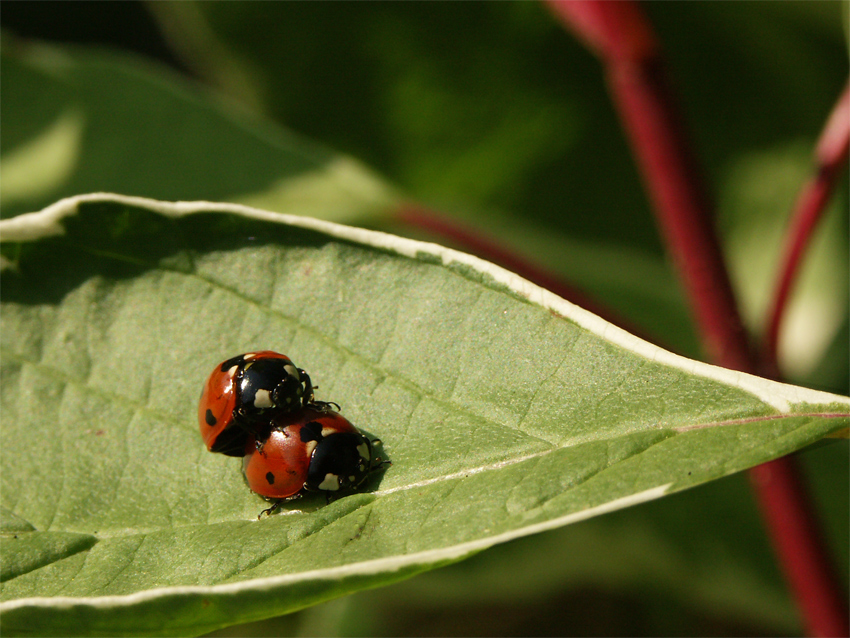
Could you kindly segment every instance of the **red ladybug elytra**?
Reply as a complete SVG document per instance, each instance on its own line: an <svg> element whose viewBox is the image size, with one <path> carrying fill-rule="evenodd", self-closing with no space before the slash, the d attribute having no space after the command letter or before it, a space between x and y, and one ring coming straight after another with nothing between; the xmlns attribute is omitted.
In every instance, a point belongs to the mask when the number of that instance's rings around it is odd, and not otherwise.
<svg viewBox="0 0 850 638"><path fill-rule="evenodd" d="M263 439L250 439L246 445L243 468L246 481L252 490L268 499L277 501L267 512L272 513L282 501L294 497L301 491L323 491L328 494L354 489L361 485L370 473L388 463L373 455L373 444L381 442L366 437L342 415L326 407L316 409L307 408L300 412L282 415L273 419L270 433Z"/></svg>

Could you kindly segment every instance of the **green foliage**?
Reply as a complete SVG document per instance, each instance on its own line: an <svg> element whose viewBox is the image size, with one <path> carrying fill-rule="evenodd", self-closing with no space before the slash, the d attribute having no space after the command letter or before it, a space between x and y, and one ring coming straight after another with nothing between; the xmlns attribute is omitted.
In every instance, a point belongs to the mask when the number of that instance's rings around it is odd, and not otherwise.
<svg viewBox="0 0 850 638"><path fill-rule="evenodd" d="M437 627L441 615L470 620L442 633L504 632L512 619L550 619L540 633L799 633L799 628L742 477L731 472L814 441L835 424L787 418L682 432L678 428L777 411L730 381L695 377L670 362L653 362L517 291L477 265L447 263L428 248L406 258L357 236L209 211L179 219L152 213L155 205L87 202L59 239L30 224L33 243L3 227L2 384L2 602L4 632L190 634L271 616L358 591L256 631L390 635ZM698 358L701 354L676 283L666 263L597 63L535 3L422 4L185 3L150 4L186 64L227 100L146 61L102 48L45 46L3 35L0 217L8 218L83 192L108 191L163 199L235 202L410 234L392 215L408 195L433 205L593 295L668 348ZM839 4L809 3L649 3L720 211L725 244L749 325L758 331L781 223L807 174L812 143L848 72ZM243 486L238 461L206 454L195 432L194 404L206 370L222 357L256 347L284 349L317 378L321 396L339 401L349 419L385 441L394 465L364 492L332 503L301 501L300 513L253 521L263 503ZM847 393L847 186L843 186L804 280L783 357L795 381ZM801 454L844 582L848 557L847 441ZM669 492L724 476L696 489L562 527L594 506L670 482ZM357 160L365 160L402 189L390 186ZM396 586L364 590L428 571ZM430 569L500 544L441 570ZM587 617L610 620L602 630Z"/></svg>
<svg viewBox="0 0 850 638"><path fill-rule="evenodd" d="M225 207L175 207L105 196L61 203L50 210L6 223L4 249L15 259L5 271L2 321L3 505L14 513L14 534L4 537L4 598L8 603L3 627L12 633L65 634L73 627L85 632L151 634L196 633L234 622L286 613L331 597L403 578L423 569L449 563L501 542L558 527L712 480L798 449L850 424L845 398L786 387L672 357L488 264L428 245L298 218L255 219ZM383 440L393 465L364 492L323 505L321 497L307 499L281 516L252 522L261 505L242 485L238 459L209 455L199 443L194 403L209 366L234 353L262 348L284 351L309 370L327 398L342 404L349 419ZM37 430L47 434L38 445L21 446ZM13 241L18 233L33 239L23 244Z"/></svg>

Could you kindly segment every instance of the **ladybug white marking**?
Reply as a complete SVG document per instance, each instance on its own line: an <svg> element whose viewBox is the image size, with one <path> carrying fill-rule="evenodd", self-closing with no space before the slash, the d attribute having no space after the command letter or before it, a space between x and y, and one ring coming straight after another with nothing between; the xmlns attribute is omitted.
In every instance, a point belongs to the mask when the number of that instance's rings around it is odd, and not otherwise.
<svg viewBox="0 0 850 638"><path fill-rule="evenodd" d="M318 485L318 489L322 490L331 491L338 491L340 487L339 480L339 476L329 473L327 473L323 481Z"/></svg>
<svg viewBox="0 0 850 638"><path fill-rule="evenodd" d="M258 408L269 408L273 407L273 405L269 391L264 389L258 389L255 394L254 402L254 406Z"/></svg>
<svg viewBox="0 0 850 638"><path fill-rule="evenodd" d="M370 460L369 446L365 443L363 443L355 447L361 457L366 461Z"/></svg>

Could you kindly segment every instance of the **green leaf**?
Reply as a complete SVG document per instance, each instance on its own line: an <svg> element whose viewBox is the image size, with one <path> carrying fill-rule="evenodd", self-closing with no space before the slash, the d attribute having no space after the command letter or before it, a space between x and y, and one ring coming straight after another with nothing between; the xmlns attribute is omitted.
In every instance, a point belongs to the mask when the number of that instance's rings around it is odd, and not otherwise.
<svg viewBox="0 0 850 638"><path fill-rule="evenodd" d="M269 122L259 122L215 100L167 70L135 57L90 49L32 45L4 52L0 59L7 94L0 104L4 133L1 140L4 188L0 191L0 215L6 217L42 207L60 198L87 192L117 192L162 199L231 201L274 211L295 213L346 223L367 224L407 236L414 232L409 225L391 224L392 214L401 204L401 195L360 163L303 140ZM486 231L531 263L538 264L585 291L650 334L664 334L664 347L696 356L700 350L678 287L665 261L655 254L614 244L603 245L556 232L551 225L532 221L528 215L516 216L493 212L453 210L452 215ZM430 164L445 165L444 156L428 159ZM629 206L614 202L608 210L626 210ZM133 157L132 165L115 157Z"/></svg>
<svg viewBox="0 0 850 638"><path fill-rule="evenodd" d="M355 159L334 154L281 128L262 123L243 112L223 105L166 69L138 57L92 49L60 48L31 44L20 50L4 48L0 60L8 89L1 104L4 129L2 144L4 187L0 197L4 217L42 207L59 198L86 192L119 192L162 199L211 199L256 205L348 221L381 212L399 196Z"/></svg>
<svg viewBox="0 0 850 638"><path fill-rule="evenodd" d="M227 625L278 615L354 591L395 581L508 541L663 496L789 453L850 424L850 400L713 367L666 353L490 263L434 245L315 220L220 204L172 204L106 194L67 199L39 213L3 221L2 387L2 502L15 526L33 530L4 537L2 622L6 634L197 634ZM239 460L206 453L195 424L197 394L212 365L231 355L261 347L285 352L312 374L321 399L337 401L350 421L382 440L392 465L361 492L325 504L323 498L304 498L273 517L255 520L264 503L242 484Z"/></svg>

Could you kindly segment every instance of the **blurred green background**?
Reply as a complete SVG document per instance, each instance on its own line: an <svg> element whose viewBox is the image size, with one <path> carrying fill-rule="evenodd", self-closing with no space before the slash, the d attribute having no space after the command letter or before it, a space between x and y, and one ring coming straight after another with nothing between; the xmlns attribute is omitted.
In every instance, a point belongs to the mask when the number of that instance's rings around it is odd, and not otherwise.
<svg viewBox="0 0 850 638"><path fill-rule="evenodd" d="M686 356L702 356L682 296L666 260L639 178L606 91L601 65L537 2L463 3L339 2L4 2L2 11L3 43L0 153L3 159L2 216L36 210L64 196L100 190L159 198L246 202L274 209L280 181L329 165L355 187L375 190L372 210L310 209L310 214L445 243L445 239L405 223L386 202L417 201L602 302L647 337ZM664 500L489 550L461 564L264 623L234 628L222 635L794 635L802 629L768 546L744 476L736 476ZM768 300L781 231L800 187L812 171L812 147L848 75L845 2L651 2L644 5L662 41L675 90L718 211L718 223L745 318L756 334ZM848 394L848 223L846 178L818 235L788 319L781 360L792 382ZM847 441L827 444L800 455L846 588L850 507Z"/></svg>

